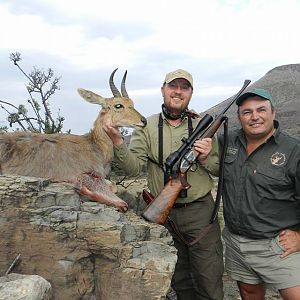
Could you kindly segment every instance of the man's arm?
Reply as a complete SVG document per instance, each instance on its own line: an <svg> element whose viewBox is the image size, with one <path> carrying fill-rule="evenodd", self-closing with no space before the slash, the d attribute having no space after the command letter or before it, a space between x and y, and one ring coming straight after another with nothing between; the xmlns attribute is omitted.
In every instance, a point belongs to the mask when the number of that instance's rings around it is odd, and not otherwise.
<svg viewBox="0 0 300 300"><path fill-rule="evenodd" d="M299 227L298 231L288 230L284 230L280 232L279 237L279 241L280 245L284 247L286 251L281 255L281 257L285 257L290 254L295 252L300 251L300 229ZM295 181L295 198L300 204L300 161L298 161L296 172Z"/></svg>
<svg viewBox="0 0 300 300"><path fill-rule="evenodd" d="M114 160L118 165L127 175L132 176L137 176L142 172L143 166L147 163L148 143L145 129L137 128L132 134L129 147L126 144L118 128L112 127L108 120L104 125L104 129L113 142L114 148Z"/></svg>
<svg viewBox="0 0 300 300"><path fill-rule="evenodd" d="M219 148L216 136L212 137L214 138L205 138L201 140L197 140L194 145L195 150L199 153L198 160L199 164L207 170L210 174L214 176L218 176L219 172Z"/></svg>
<svg viewBox="0 0 300 300"><path fill-rule="evenodd" d="M279 237L279 241L280 245L284 247L285 251L281 256L282 258L288 256L288 255L298 251L300 251L300 233L298 229L298 231L288 230L284 230L280 232Z"/></svg>
<svg viewBox="0 0 300 300"><path fill-rule="evenodd" d="M132 134L129 146L128 147L124 141L121 145L114 147L114 159L118 166L124 170L127 175L134 176L139 176L147 162L148 144L145 133L143 129L138 128Z"/></svg>

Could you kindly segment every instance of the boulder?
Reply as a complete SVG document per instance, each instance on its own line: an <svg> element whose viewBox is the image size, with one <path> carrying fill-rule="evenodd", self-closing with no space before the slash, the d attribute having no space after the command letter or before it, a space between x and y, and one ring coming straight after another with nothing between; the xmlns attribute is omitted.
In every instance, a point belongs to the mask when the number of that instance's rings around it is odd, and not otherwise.
<svg viewBox="0 0 300 300"><path fill-rule="evenodd" d="M50 283L43 278L37 275L24 275L12 273L2 277L0 277L0 299L3 300L48 300L52 299L51 294L52 291Z"/></svg>
<svg viewBox="0 0 300 300"><path fill-rule="evenodd" d="M56 183L40 178L12 176L0 176L0 223L1 227L0 236L0 271L3 275L17 254L20 254L20 261L15 267L13 271L21 274L35 274L44 278L51 284L53 291L53 299L101 299L110 300L120 299L125 300L129 299L142 300L164 299L169 289L177 258L175 249L172 245L172 238L166 229L162 226L146 222L134 212L130 210L125 214L119 212L114 208L105 205L90 201L76 193L72 185L65 183Z"/></svg>

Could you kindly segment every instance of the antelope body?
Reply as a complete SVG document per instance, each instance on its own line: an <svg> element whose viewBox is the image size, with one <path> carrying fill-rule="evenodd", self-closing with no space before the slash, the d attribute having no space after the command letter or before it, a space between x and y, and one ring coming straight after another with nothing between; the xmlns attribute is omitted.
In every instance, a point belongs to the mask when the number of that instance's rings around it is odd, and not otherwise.
<svg viewBox="0 0 300 300"><path fill-rule="evenodd" d="M86 174L96 174L96 188L93 192L89 190L89 186L85 186L84 179L81 192L87 195L92 199L110 205L117 207L124 211L126 203L115 195L106 187L104 179L110 170L110 164L113 153L113 146L111 140L103 130L102 125L105 118L110 118L113 126L120 127L146 126L146 119L138 112L134 108L133 102L128 96L125 88L126 72L123 78L121 86L122 96L113 83L113 76L117 69L110 76L110 86L113 93L114 97L110 98L105 98L90 91L82 89L78 89L79 94L88 102L101 105L102 108L90 132L84 135L62 134L41 134L25 132L18 132L8 133L0 135L0 165L2 174L7 174L38 177L49 178L56 181L66 181L75 183Z"/></svg>

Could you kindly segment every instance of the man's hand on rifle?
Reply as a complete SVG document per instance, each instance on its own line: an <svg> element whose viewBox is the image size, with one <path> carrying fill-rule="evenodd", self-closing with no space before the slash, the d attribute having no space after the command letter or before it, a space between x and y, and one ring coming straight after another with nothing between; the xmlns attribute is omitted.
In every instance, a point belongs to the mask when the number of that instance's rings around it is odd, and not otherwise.
<svg viewBox="0 0 300 300"><path fill-rule="evenodd" d="M198 155L199 153L198 160L200 164L201 165L205 165L205 164L210 153L212 149L212 139L210 138L205 138L197 140L196 140L194 144L194 150L196 151L196 155Z"/></svg>
<svg viewBox="0 0 300 300"><path fill-rule="evenodd" d="M121 134L118 128L113 126L112 127L112 122L110 118L105 116L103 122L103 127L104 131L105 131L112 141L113 144L117 146L122 144L123 143L123 139ZM107 115L108 117L108 114Z"/></svg>

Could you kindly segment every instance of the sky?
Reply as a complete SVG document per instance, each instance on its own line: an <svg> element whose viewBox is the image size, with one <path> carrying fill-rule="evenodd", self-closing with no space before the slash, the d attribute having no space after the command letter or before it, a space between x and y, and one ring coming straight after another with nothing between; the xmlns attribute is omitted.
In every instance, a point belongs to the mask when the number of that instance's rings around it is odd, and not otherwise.
<svg viewBox="0 0 300 300"><path fill-rule="evenodd" d="M17 104L26 103L28 96L25 85L28 81L9 59L10 53L20 52L22 58L20 65L26 73L30 73L34 67L44 70L52 68L56 77L61 77L59 84L60 88L51 98L51 106L54 117L58 111L65 117L64 130L71 129L71 133L80 134L88 132L97 116L100 108L83 100L77 92L77 88L85 88L105 97L112 97L108 82L111 73L116 67L115 82L118 88L124 73L128 71L126 85L128 93L134 103L137 110L147 117L161 110L162 98L160 89L166 73L181 68L190 72L194 79L194 93L189 107L201 112L229 98L239 90L246 78L255 82L272 69L282 65L299 63L300 43L299 37L300 19L300 0L250 0L246 1L230 0L153 0L149 1L137 0L87 0L83 1L67 0L0 0L0 100ZM5 111L0 110L0 125L7 124Z"/></svg>

